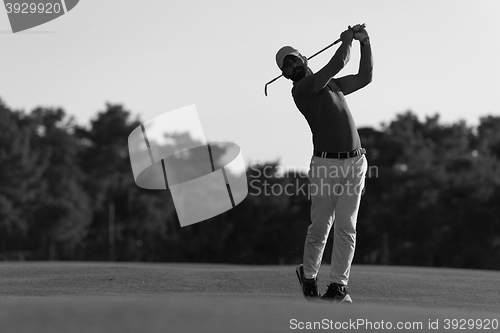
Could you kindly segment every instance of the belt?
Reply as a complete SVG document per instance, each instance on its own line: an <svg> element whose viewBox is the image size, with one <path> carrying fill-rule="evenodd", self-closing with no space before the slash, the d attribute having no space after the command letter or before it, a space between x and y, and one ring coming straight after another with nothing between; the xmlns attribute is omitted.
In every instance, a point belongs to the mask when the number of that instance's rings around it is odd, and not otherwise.
<svg viewBox="0 0 500 333"><path fill-rule="evenodd" d="M363 154L367 153L365 148L361 148L352 151L346 152L334 152L336 153L330 152L325 152L314 150L313 153L314 156L324 158L345 159L363 155Z"/></svg>

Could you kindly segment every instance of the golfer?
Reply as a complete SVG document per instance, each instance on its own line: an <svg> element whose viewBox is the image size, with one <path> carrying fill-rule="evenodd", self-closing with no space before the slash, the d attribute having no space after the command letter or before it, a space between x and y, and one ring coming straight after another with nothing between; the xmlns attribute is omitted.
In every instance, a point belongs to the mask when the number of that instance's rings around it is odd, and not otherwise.
<svg viewBox="0 0 500 333"><path fill-rule="evenodd" d="M344 96L348 95L366 86L372 79L372 57L369 36L363 25L357 25L341 33L341 44L333 57L322 69L315 73L308 67L307 58L290 46L283 47L276 54L277 65L282 71L283 76L293 81L292 96L297 107L306 119L312 132L313 142L313 154L308 175L311 204L311 223L308 229L304 247L303 262L296 270L305 298L317 297L337 303L353 302L347 291L351 265L355 253L357 215L364 186L367 163L356 126ZM317 277L327 240L333 225L333 248L330 273L327 290L322 296L318 293ZM360 42L361 55L358 74L333 78L348 63L353 39Z"/></svg>

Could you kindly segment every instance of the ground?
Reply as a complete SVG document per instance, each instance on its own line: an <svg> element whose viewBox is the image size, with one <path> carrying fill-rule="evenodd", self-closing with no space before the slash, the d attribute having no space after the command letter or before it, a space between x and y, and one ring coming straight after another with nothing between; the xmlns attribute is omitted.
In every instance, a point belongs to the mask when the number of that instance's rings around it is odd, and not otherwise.
<svg viewBox="0 0 500 333"><path fill-rule="evenodd" d="M327 330L334 330L336 325L344 325L344 330L384 331L389 322L395 331L397 323L413 325L414 331L425 332L431 323L441 331L450 331L454 325L467 329L490 325L490 332L500 331L500 327L495 329L495 320L500 320L499 284L500 271L353 265L349 290L354 302L351 306L308 302L301 297L294 266L246 266L203 264L93 263L34 262L0 263L0 332L34 332L38 333L107 332L287 332L315 326ZM329 265L323 265L319 275L320 291L325 291Z"/></svg>

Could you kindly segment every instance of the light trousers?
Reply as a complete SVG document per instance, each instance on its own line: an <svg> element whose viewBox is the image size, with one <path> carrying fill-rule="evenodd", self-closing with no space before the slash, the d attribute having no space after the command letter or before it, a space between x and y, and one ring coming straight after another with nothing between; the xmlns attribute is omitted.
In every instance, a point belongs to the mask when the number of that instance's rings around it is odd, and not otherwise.
<svg viewBox="0 0 500 333"><path fill-rule="evenodd" d="M309 194L311 201L311 223L308 229L304 248L303 263L305 278L315 278L318 273L330 231L333 225L333 246L330 275L328 283L332 282L344 285L348 284L351 266L354 255L356 243L356 226L361 197L364 187L368 163L364 154L353 158L345 159L332 159L313 156L311 160L310 169L308 174L309 182Z"/></svg>

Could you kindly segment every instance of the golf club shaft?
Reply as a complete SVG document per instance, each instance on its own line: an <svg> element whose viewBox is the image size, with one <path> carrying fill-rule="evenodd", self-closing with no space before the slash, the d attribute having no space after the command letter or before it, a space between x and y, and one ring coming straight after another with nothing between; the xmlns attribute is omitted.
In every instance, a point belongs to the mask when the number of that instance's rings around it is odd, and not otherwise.
<svg viewBox="0 0 500 333"><path fill-rule="evenodd" d="M340 38L331 44L327 46L321 50L317 52L311 56L307 58L308 60L311 59L317 55L323 52L334 45L340 42L341 40ZM267 96L267 86L272 83L284 75L281 75L266 83L265 88L265 96Z"/></svg>
<svg viewBox="0 0 500 333"><path fill-rule="evenodd" d="M307 58L309 60L316 56L317 55L323 52L334 45L339 44L337 43L341 42L341 39L340 38L331 44Z"/></svg>
<svg viewBox="0 0 500 333"><path fill-rule="evenodd" d="M337 43L341 42L341 38L340 38L336 40L336 41L319 51L307 58L308 60L323 52L334 45L339 44ZM266 83L265 88L265 96L267 96L267 86L277 80L284 75L281 75ZM366 27L364 23L361 25L361 29L363 29ZM351 28L350 26L349 28Z"/></svg>

